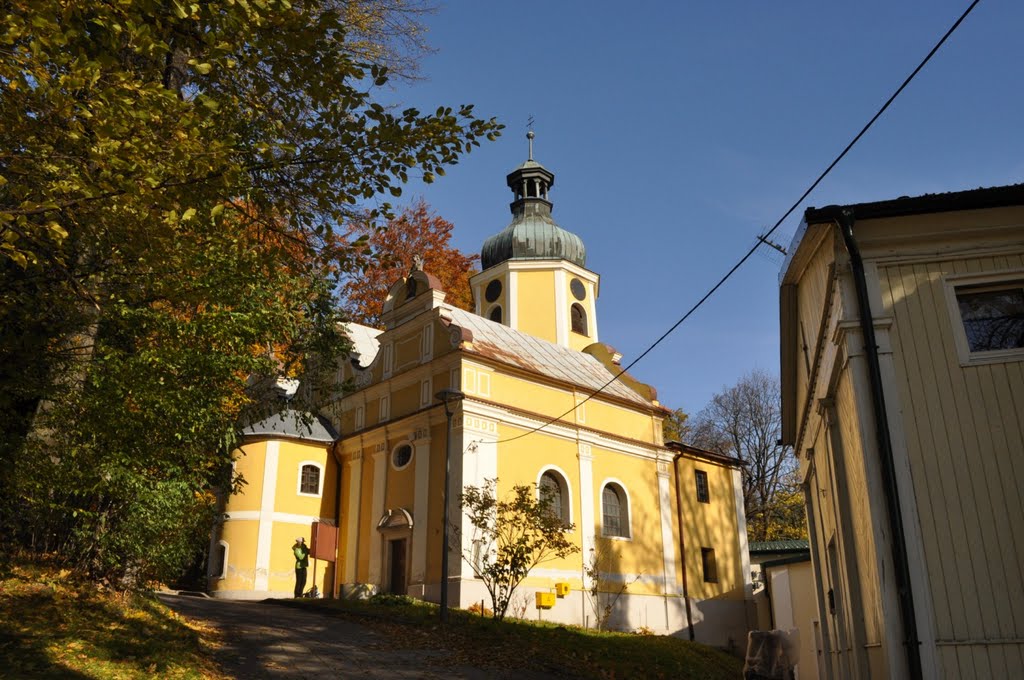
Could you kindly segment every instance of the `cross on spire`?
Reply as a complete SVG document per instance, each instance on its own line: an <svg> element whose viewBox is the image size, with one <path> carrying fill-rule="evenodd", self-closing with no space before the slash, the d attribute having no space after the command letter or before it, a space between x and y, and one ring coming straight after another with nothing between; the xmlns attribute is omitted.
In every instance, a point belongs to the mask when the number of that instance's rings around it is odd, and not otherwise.
<svg viewBox="0 0 1024 680"><path fill-rule="evenodd" d="M532 114L528 116L527 126L528 128L527 136L529 147L529 151L528 160L533 160L533 140L535 136L533 129L534 122L534 118Z"/></svg>

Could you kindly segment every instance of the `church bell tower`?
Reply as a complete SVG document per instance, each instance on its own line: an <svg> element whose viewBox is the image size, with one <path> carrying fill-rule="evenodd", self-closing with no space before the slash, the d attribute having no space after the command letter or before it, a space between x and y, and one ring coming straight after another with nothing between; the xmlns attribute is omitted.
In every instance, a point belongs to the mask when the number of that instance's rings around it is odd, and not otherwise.
<svg viewBox="0 0 1024 680"><path fill-rule="evenodd" d="M515 198L510 205L513 219L507 227L484 242L481 254L482 271L470 280L477 314L529 334L578 350L598 341L596 300L599 288L599 276L585 268L586 252L582 240L576 235L562 228L554 221L549 193L554 184L554 174L533 159L533 130L527 133L529 144L528 160L507 175L506 181Z"/></svg>

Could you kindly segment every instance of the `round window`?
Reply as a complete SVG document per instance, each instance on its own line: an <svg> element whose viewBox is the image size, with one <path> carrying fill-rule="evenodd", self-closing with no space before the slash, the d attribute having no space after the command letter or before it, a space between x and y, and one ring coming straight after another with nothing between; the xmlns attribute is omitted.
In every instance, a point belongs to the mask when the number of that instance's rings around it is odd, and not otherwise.
<svg viewBox="0 0 1024 680"><path fill-rule="evenodd" d="M570 290L575 299L581 301L585 299L586 295L586 291L582 282L577 278L573 278L570 283Z"/></svg>
<svg viewBox="0 0 1024 680"><path fill-rule="evenodd" d="M409 464L412 458L413 452L412 446L408 444L402 444L393 451L392 458L392 464L397 469L403 468Z"/></svg>
<svg viewBox="0 0 1024 680"><path fill-rule="evenodd" d="M487 286L485 290L485 298L487 302L495 302L501 294L502 290L502 285L500 280L494 278Z"/></svg>

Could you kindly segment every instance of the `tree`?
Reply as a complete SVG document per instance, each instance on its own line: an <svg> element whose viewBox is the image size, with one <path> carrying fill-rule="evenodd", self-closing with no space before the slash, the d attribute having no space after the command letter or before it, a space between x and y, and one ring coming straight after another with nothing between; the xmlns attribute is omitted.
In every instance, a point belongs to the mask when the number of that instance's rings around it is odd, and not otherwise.
<svg viewBox="0 0 1024 680"><path fill-rule="evenodd" d="M806 529L797 475L797 462L791 451L779 443L781 436L780 387L778 378L762 371L755 370L742 378L738 383L713 396L712 401L697 415L692 431L692 442L695 446L742 459L746 464L742 472L744 502L750 538L753 542L791 538L806 538Z"/></svg>
<svg viewBox="0 0 1024 680"><path fill-rule="evenodd" d="M409 272L415 256L423 257L423 270L438 278L446 294L446 301L463 309L471 309L473 301L468 279L474 272L473 265L479 259L479 255L466 255L449 244L454 225L433 213L423 199L419 199L389 220L381 227L376 227L370 215L351 223L348 238L355 243L356 252L365 258L361 273L350 275L343 286L341 294L347 312L353 321L372 326L379 325L383 302L391 286Z"/></svg>
<svg viewBox="0 0 1024 680"><path fill-rule="evenodd" d="M688 421L689 415L681 409L674 409L663 419L663 441L667 442L672 441L681 442L689 439L690 433L692 429Z"/></svg>
<svg viewBox="0 0 1024 680"><path fill-rule="evenodd" d="M386 68L357 60L346 20L360 3L335 0L240 2L11 0L0 28L0 302L0 543L53 552L77 569L106 578L165 576L185 559L185 540L213 514L209 488L223 479L238 419L256 410L275 408L268 385L282 371L314 384L331 373L330 359L343 352L334 286L353 263L351 249L338 246L333 227L365 212L360 203L386 193L396 197L412 172L429 181L501 126L475 117L472 108L390 111L374 100L374 90L387 84Z"/></svg>
<svg viewBox="0 0 1024 680"><path fill-rule="evenodd" d="M550 499L529 485L515 485L507 498L498 499L496 495L496 478L479 487L467 486L459 499L472 527L472 548L462 556L474 573L484 584L490 594L495 618L503 619L512 600L514 592L534 567L549 560L566 557L580 550L568 537L574 526L564 524L562 518L553 511Z"/></svg>

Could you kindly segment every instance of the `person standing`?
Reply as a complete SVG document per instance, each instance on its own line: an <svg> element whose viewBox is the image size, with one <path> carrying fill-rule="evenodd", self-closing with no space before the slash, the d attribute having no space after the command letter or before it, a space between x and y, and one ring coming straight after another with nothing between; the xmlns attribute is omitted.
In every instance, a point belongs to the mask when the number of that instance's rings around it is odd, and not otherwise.
<svg viewBox="0 0 1024 680"><path fill-rule="evenodd" d="M296 580L294 594L294 598L300 598L303 594L307 578L307 574L309 550L303 537L298 537L293 547L293 552L296 560L295 567L295 578Z"/></svg>

